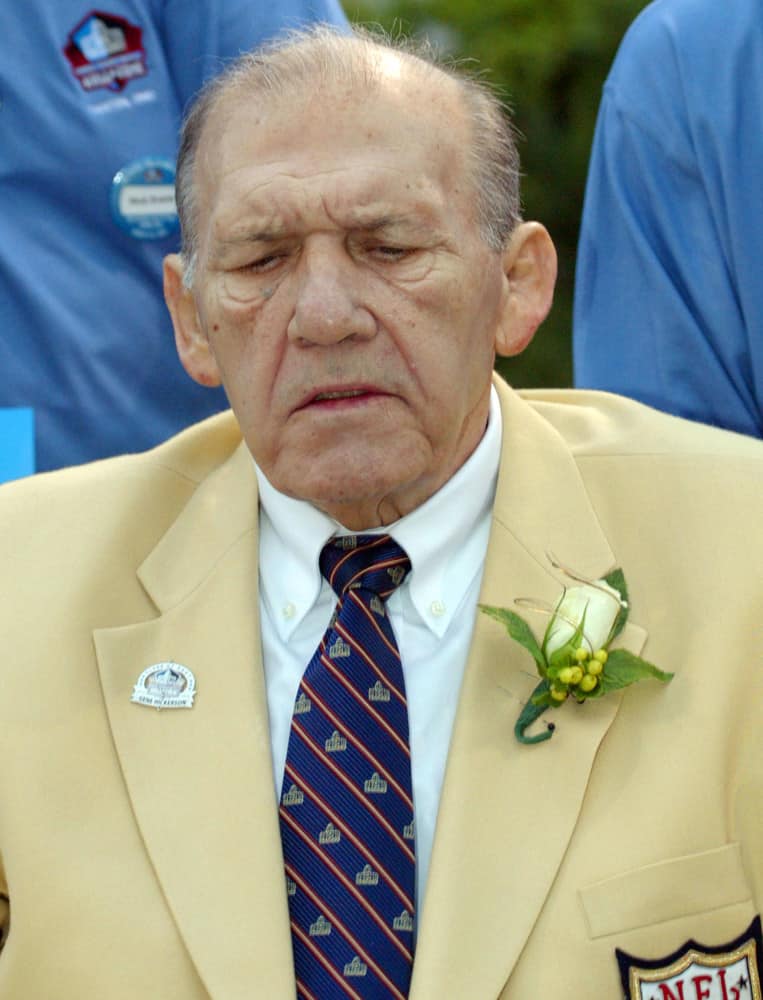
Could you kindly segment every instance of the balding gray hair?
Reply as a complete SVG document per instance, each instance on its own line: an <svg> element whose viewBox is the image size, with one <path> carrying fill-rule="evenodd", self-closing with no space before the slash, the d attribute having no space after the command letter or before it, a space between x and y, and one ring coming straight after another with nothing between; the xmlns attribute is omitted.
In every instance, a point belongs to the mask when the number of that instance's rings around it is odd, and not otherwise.
<svg viewBox="0 0 763 1000"><path fill-rule="evenodd" d="M508 109L488 84L454 63L442 61L428 43L356 27L349 33L342 33L323 24L292 32L234 60L222 73L207 83L191 107L182 126L177 166L176 197L181 228L185 286L192 287L198 256L199 226L197 194L196 161L205 127L224 102L231 99L255 96L261 104L304 92L312 95L324 85L343 85L355 92L371 94L384 80L380 55L394 53L422 78L443 74L456 83L471 130L471 146L464 152L474 191L476 212L482 238L491 249L502 251L520 218L519 163L514 131Z"/></svg>

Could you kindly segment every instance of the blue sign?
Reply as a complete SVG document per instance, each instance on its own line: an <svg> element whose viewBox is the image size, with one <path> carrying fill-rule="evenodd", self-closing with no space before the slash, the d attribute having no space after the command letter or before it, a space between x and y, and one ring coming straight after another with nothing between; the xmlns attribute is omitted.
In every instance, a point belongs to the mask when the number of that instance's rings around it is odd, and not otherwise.
<svg viewBox="0 0 763 1000"><path fill-rule="evenodd" d="M0 482L18 478L32 474L35 470L34 423L34 411L30 408L0 408Z"/></svg>

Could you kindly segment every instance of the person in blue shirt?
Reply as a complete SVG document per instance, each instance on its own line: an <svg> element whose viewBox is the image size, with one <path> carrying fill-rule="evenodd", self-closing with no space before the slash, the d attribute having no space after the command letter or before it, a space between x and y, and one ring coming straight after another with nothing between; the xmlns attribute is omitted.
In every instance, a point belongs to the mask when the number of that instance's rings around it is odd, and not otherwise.
<svg viewBox="0 0 763 1000"><path fill-rule="evenodd" d="M604 88L591 157L577 262L574 331L575 385L615 391L676 414L763 438L763 225L763 132L760 109L763 98L763 15L759 0L656 0L643 11L626 34Z"/></svg>
<svg viewBox="0 0 763 1000"><path fill-rule="evenodd" d="M0 73L0 408L31 408L34 412L38 471L152 446L186 425L227 406L222 390L210 394L187 378L179 363L161 292L161 261L179 242L173 191L176 139L184 107L203 83L233 57L281 31L315 21L346 23L338 0L111 0L95 11L86 0L26 0L25 4L0 3L0 32L4 50Z"/></svg>

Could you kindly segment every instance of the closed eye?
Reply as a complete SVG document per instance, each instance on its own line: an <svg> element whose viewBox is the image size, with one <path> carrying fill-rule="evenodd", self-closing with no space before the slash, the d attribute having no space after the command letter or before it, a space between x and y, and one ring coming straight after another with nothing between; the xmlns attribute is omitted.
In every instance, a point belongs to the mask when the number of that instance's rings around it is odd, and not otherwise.
<svg viewBox="0 0 763 1000"><path fill-rule="evenodd" d="M370 252L374 255L382 259L391 261L400 260L408 256L414 252L414 248L405 247L382 245L370 247Z"/></svg>
<svg viewBox="0 0 763 1000"><path fill-rule="evenodd" d="M266 255L249 262L242 267L242 270L252 271L258 273L263 273L273 269L279 263L283 260L285 255L281 253L275 253Z"/></svg>

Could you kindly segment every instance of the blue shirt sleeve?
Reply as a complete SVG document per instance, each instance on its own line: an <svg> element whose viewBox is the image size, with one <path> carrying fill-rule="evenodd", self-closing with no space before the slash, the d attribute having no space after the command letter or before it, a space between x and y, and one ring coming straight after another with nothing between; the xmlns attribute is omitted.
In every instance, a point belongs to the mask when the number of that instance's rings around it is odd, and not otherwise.
<svg viewBox="0 0 763 1000"><path fill-rule="evenodd" d="M225 0L166 0L163 6L162 31L167 62L177 90L180 105L185 106L206 80L218 73L227 62L285 30L319 22L343 26L348 24L338 0Z"/></svg>
<svg viewBox="0 0 763 1000"><path fill-rule="evenodd" d="M761 257L763 233L749 215L760 202L763 143L760 126L747 116L738 90L754 38L742 22L711 38L716 26L688 27L680 19L690 6L681 0L671 5L662 1L649 7L627 35L605 88L593 144L578 251L574 320L575 379L578 386L624 393L663 410L763 437L763 284L749 266ZM743 86L763 83L752 69ZM701 24L703 16L693 3L693 18ZM760 105L745 93L746 103ZM718 52L720 42L731 51Z"/></svg>

